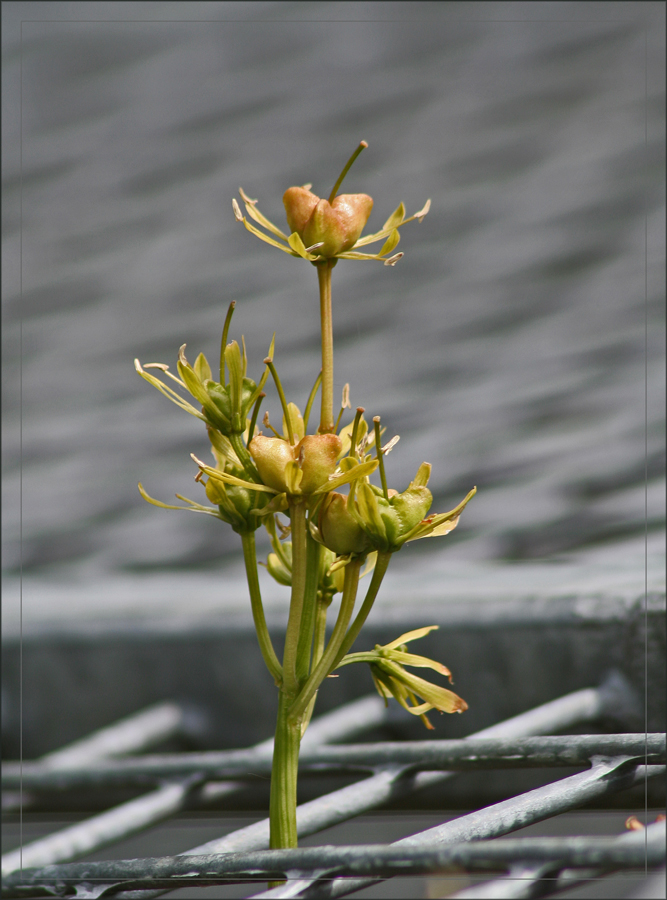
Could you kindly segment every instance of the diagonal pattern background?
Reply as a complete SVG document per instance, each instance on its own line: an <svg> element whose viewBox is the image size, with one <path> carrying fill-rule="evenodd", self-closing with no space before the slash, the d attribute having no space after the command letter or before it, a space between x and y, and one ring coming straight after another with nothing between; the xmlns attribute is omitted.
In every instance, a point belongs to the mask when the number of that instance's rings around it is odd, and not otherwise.
<svg viewBox="0 0 667 900"><path fill-rule="evenodd" d="M316 279L311 267L259 243L234 221L230 200L241 184L272 220L283 222L282 193L290 185L313 181L315 192L328 192L343 162L362 137L370 144L347 178L346 191L367 191L376 201L369 228L378 227L402 199L411 213L432 197L432 211L423 223L405 227L396 268L342 261L333 273L337 390L350 381L352 398L402 439L388 460L389 482L403 490L423 459L433 463L434 511L450 508L476 483L480 491L450 538L405 548L383 602L561 592L637 596L644 590L646 531L649 589L659 585L664 501L664 6L657 3L11 3L3 4L3 545L6 628L18 627L18 575L22 567L24 626L80 617L202 615L247 607L236 536L209 518L157 511L140 500L137 482L168 503L176 492L197 498L189 453L208 454L201 424L181 413L135 375L132 359L174 364L180 343L216 361L225 307L237 300L233 336L245 334L255 375L275 329L277 363L288 394L303 403L319 365ZM281 606L285 594L266 580L267 604Z"/></svg>

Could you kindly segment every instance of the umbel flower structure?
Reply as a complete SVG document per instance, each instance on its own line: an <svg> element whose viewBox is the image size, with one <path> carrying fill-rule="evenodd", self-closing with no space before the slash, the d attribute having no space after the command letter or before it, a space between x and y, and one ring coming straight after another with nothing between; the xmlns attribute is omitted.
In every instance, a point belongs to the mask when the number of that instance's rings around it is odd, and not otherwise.
<svg viewBox="0 0 667 900"><path fill-rule="evenodd" d="M327 199L322 199L310 191L311 184L288 188L282 197L291 234L287 235L267 219L257 208L258 200L250 199L241 187L240 194L249 217L268 231L269 236L250 223L242 213L236 199L232 201L235 217L252 233L267 243L292 255L316 263L326 260L349 259L362 260L378 260L391 267L405 254L401 252L392 254L400 240L399 228L413 220L423 221L430 208L430 200L414 215L407 217L402 202L384 224L380 231L360 237L373 208L373 199L365 194L336 194L352 163L367 145L363 140L346 165ZM385 242L379 252L374 254L359 252L358 248L376 243L384 238Z"/></svg>
<svg viewBox="0 0 667 900"><path fill-rule="evenodd" d="M205 424L213 458L210 464L191 454L197 468L195 480L204 487L209 506L176 494L184 505L167 504L150 497L140 483L142 497L155 506L201 513L222 520L240 536L254 622L263 659L279 690L270 798L271 847L296 847L296 790L299 744L310 720L320 685L335 669L355 663L368 663L375 686L386 703L391 697L431 728L426 712L464 712L468 704L450 690L407 671L409 667L427 668L452 681L449 670L440 663L408 652L406 644L430 633L436 626L417 629L370 651L349 653L372 608L392 556L410 541L451 533L476 488L448 513L429 513L433 497L427 486L432 466L424 462L403 492L388 487L384 459L397 443L398 436L384 443L380 417L374 417L370 428L359 406L350 422L340 425L349 406L349 385L345 385L338 415L334 419L331 272L339 259L375 259L391 266L404 254L393 254L402 224L425 217L430 201L416 215L406 218L402 202L379 232L360 238L374 204L369 195L337 195L342 179L366 143L361 142L325 201L305 187L290 187L283 196L290 234L284 234L258 211L256 203L241 192L249 218L263 227L268 235L250 223L233 200L235 217L262 240L314 265L318 273L323 363L302 411L286 398L274 361L275 334L258 381L249 378L245 341L227 341L235 303L230 304L223 328L219 369L215 374L202 352L191 365L181 346L175 374L163 363L134 364L138 373L170 400ZM266 625L259 582L255 535L260 527L267 531L272 550L264 566L276 582L291 589L282 660L278 657ZM280 431L271 424L268 412L258 419L270 376L283 412ZM326 640L327 615L333 596L342 594L331 634ZM320 423L316 431L309 430L311 413L318 391L320 395ZM363 575L371 576L363 601L357 605L358 583ZM379 254L360 253L357 248L385 239Z"/></svg>

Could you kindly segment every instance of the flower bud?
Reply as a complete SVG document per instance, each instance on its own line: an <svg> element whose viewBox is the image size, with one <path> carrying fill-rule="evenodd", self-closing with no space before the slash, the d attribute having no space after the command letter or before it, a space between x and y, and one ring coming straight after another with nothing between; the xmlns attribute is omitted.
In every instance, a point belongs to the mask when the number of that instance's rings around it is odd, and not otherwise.
<svg viewBox="0 0 667 900"><path fill-rule="evenodd" d="M320 434L316 435L306 435L297 445L294 451L295 458L299 461L303 474L300 489L303 494L310 494L325 483L336 468L337 460L342 448L341 438L334 434Z"/></svg>
<svg viewBox="0 0 667 900"><path fill-rule="evenodd" d="M413 483L402 494L391 491L387 500L379 487L368 484L360 484L356 494L356 509L359 523L367 535L374 549L384 552L395 552L401 547L410 533L423 519L432 503L432 494L425 486Z"/></svg>
<svg viewBox="0 0 667 900"><path fill-rule="evenodd" d="M283 200L286 212L287 221L291 232L295 232L302 236L305 228L315 208L320 201L320 198L310 191L302 187L291 187L284 193Z"/></svg>
<svg viewBox="0 0 667 900"><path fill-rule="evenodd" d="M283 197L289 228L300 236L306 247L322 243L317 252L320 256L331 257L351 249L359 238L373 208L373 199L365 194L345 194L336 196L332 203L319 197L302 187L292 187L287 190Z"/></svg>
<svg viewBox="0 0 667 900"><path fill-rule="evenodd" d="M288 464L294 460L293 449L288 442L279 438L273 438L258 434L249 444L248 449L256 465L263 483L281 493L286 492L287 488L285 477L285 471Z"/></svg>
<svg viewBox="0 0 667 900"><path fill-rule="evenodd" d="M211 478L209 478L205 484L206 495L209 501L215 505L219 505L225 502L226 498L226 490L222 483Z"/></svg>
<svg viewBox="0 0 667 900"><path fill-rule="evenodd" d="M276 553L269 553L266 566L269 573L278 583L284 586L291 586L292 582L291 559L291 551L292 547L291 542L287 542L282 545L282 552L286 559L290 564L289 568Z"/></svg>
<svg viewBox="0 0 667 900"><path fill-rule="evenodd" d="M347 496L333 491L326 495L320 509L318 523L321 538L325 546L339 556L355 553L360 554L370 549L370 543L366 535L347 509Z"/></svg>
<svg viewBox="0 0 667 900"><path fill-rule="evenodd" d="M262 520L252 511L265 505L268 501L268 495L259 492L255 492L237 485L223 483L213 477L209 477L205 485L206 494L209 501L216 505L221 519L231 525L234 530L238 533L257 530Z"/></svg>
<svg viewBox="0 0 667 900"><path fill-rule="evenodd" d="M416 526L426 515L432 504L432 494L426 486L410 486L407 490L390 497L388 502L382 497L378 497L378 504L390 544L396 544Z"/></svg>
<svg viewBox="0 0 667 900"><path fill-rule="evenodd" d="M332 433L320 435L307 435L294 447L285 440L258 435L250 443L248 448L264 484L281 493L294 494L310 494L326 483L329 477L336 469L338 456L342 446L340 438Z"/></svg>

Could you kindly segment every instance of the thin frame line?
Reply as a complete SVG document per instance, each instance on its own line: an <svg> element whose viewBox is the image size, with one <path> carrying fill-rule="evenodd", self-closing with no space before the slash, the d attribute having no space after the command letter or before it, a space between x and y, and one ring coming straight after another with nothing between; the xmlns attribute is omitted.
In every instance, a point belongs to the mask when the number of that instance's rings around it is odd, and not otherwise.
<svg viewBox="0 0 667 900"><path fill-rule="evenodd" d="M644 564L644 700L645 726L645 766L648 762L648 594L648 214L646 212L644 226L644 277L645 283L644 330L644 450L645 457L644 512L645 519L644 536L645 543ZM648 27L645 31L645 120L644 125L645 159L648 159ZM647 837L648 815L648 777L646 773L644 782L645 826L645 876L648 877L647 855L648 855Z"/></svg>
<svg viewBox="0 0 667 900"><path fill-rule="evenodd" d="M22 320L23 258L22 254L23 244L23 139L22 124L23 100L23 19L20 24L20 79L19 102L19 192L20 203L19 216L20 223L19 240L19 289L20 303L19 326L19 638L19 753L20 773L19 796L19 836L20 840L19 871L23 872L23 790L22 786L23 740L23 635L22 631L23 619L23 502L23 417Z"/></svg>
<svg viewBox="0 0 667 900"><path fill-rule="evenodd" d="M369 23L378 24L410 21L402 19L347 20L343 19L321 20L224 19L208 20L122 20L78 20L74 19L52 20L31 20L20 20L20 68L19 153L20 157L19 202L19 293L22 310L23 267L22 249L23 237L23 149L22 116L23 60L23 24L85 24L219 24L308 24ZM23 825L22 765L23 761L23 557L23 453L22 311L19 318L19 609L19 742L20 786L19 806L20 872L22 872ZM645 519L644 537L645 543L644 566L644 637L645 660L644 664L645 760L648 760L648 213L644 225L644 274L645 278L644 341L644 445L645 461L644 509ZM648 27L645 31L645 150L648 151ZM485 23L503 24L518 23L532 24L565 23L568 19L544 20L533 19L507 20L484 20ZM648 825L648 776L644 778L645 825ZM479 20L454 20L451 24L479 24ZM633 23L631 19L609 19L610 23ZM571 21L599 24L600 19ZM645 874L648 875L647 860L645 856ZM645 842L648 837L645 829Z"/></svg>
<svg viewBox="0 0 667 900"><path fill-rule="evenodd" d="M399 19L328 19L324 20L308 19L216 19L212 20L200 19L153 19L149 20L135 19L106 19L102 20L86 19L65 19L49 20L32 19L20 21L32 24L83 24L87 23L100 24L200 24L283 24L376 24L389 23L410 24L416 20L403 18ZM450 21L452 25L504 24L580 24L601 24L601 19L584 20L580 19L523 19L457 19ZM607 19L602 24L611 23L636 24L636 19Z"/></svg>

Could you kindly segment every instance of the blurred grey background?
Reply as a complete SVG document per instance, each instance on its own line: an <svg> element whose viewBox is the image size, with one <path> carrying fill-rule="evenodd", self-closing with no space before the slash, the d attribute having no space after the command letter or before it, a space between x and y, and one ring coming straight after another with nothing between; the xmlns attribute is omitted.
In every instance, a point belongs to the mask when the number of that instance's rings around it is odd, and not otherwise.
<svg viewBox="0 0 667 900"><path fill-rule="evenodd" d="M394 560L379 603L565 595L631 598L661 588L664 515L664 130L665 8L663 3L3 2L3 623L7 634L26 629L129 616L163 621L248 613L237 536L212 518L154 509L140 498L136 482L167 503L178 493L203 500L189 453L208 458L202 424L171 405L134 372L133 359L175 365L179 344L216 362L225 308L236 299L232 336L246 335L252 376L258 377L274 329L278 367L288 395L303 405L319 365L317 285L313 267L263 245L234 221L230 202L240 185L282 226L285 188L308 181L324 196L360 138L370 143L345 181L345 191L371 193L376 203L368 228L377 229L402 199L411 213L432 197L432 213L402 230L404 257L395 268L344 260L334 270L335 389L349 381L353 406L362 405L402 439L387 461L389 482L402 491L423 459L433 463L434 511L449 509L476 483L479 491L452 536L410 545ZM284 609L286 590L263 580L269 612ZM267 408L280 419L274 393Z"/></svg>

